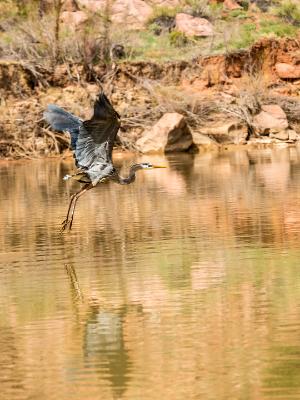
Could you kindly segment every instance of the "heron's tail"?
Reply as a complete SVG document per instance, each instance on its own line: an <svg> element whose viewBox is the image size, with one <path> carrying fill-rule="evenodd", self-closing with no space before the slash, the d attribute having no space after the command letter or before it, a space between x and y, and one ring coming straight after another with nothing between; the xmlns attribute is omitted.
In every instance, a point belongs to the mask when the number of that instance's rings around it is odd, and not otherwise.
<svg viewBox="0 0 300 400"><path fill-rule="evenodd" d="M78 136L80 128L82 124L81 119L77 117L57 106L52 104L49 104L46 111L44 113L44 119L50 124L53 129L61 132L68 131L71 135L71 145L73 149L75 149Z"/></svg>
<svg viewBox="0 0 300 400"><path fill-rule="evenodd" d="M68 174L63 177L63 180L69 180L71 178L81 183L91 183L91 180L87 174L83 171L79 171L71 175Z"/></svg>

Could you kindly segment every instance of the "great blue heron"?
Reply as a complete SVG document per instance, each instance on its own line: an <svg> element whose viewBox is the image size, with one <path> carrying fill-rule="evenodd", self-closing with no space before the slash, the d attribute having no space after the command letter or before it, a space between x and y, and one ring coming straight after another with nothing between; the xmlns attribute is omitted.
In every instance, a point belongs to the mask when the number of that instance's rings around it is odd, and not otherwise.
<svg viewBox="0 0 300 400"><path fill-rule="evenodd" d="M101 91L94 104L94 112L93 116L90 120L84 121L59 107L55 105L48 105L47 109L44 113L44 118L51 126L55 130L62 132L68 131L71 136L71 146L74 152L74 156L77 170L73 175L66 175L65 179L73 178L80 183L84 184L81 190L71 196L68 210L66 218L62 224L62 232L68 227L71 231L77 201L83 194L94 187L99 183L111 180L122 185L129 184L135 181L135 172L142 169L165 168L162 166L158 166L147 163L134 164L130 167L130 171L128 177L121 177L112 162L112 152L115 139L120 126L120 117L111 104L105 94Z"/></svg>

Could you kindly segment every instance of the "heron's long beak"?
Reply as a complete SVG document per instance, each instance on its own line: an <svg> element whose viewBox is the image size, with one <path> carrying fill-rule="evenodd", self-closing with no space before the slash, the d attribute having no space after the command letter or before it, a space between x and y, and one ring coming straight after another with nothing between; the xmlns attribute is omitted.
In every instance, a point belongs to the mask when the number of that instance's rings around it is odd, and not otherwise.
<svg viewBox="0 0 300 400"><path fill-rule="evenodd" d="M164 166L153 165L153 168L166 168L168 167Z"/></svg>

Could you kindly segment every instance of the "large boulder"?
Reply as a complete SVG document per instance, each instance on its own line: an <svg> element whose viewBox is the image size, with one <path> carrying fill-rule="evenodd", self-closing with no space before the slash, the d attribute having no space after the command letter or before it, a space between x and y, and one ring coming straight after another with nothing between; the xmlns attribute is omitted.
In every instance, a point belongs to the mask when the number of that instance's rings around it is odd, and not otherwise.
<svg viewBox="0 0 300 400"><path fill-rule="evenodd" d="M142 29L146 24L153 12L152 7L148 5L145 1L139 0L116 0L112 7L112 21L119 24L125 24L128 28L133 29Z"/></svg>
<svg viewBox="0 0 300 400"><path fill-rule="evenodd" d="M175 19L176 25L176 29L181 32L182 32L188 36L205 37L214 35L213 25L207 20L203 18L194 17L188 14L182 13L178 13Z"/></svg>
<svg viewBox="0 0 300 400"><path fill-rule="evenodd" d="M260 113L256 115L253 119L253 124L257 133L261 135L267 135L271 133L275 133L279 132L288 128L288 121L285 113L281 107L277 105L273 104L274 105L263 105Z"/></svg>
<svg viewBox="0 0 300 400"><path fill-rule="evenodd" d="M284 79L300 79L300 65L293 65L285 63L277 63L275 66L276 71L279 78Z"/></svg>
<svg viewBox="0 0 300 400"><path fill-rule="evenodd" d="M221 144L243 144L246 142L248 134L248 129L245 123L236 118L230 117L226 114L213 114L213 120L208 121L200 127L193 134L193 138L194 142L197 146L201 146L202 144L206 144L202 138L208 138L207 143L209 143L209 139Z"/></svg>
<svg viewBox="0 0 300 400"><path fill-rule="evenodd" d="M141 137L136 143L136 148L143 153L151 153L174 152L187 151L193 144L193 140L192 135L186 123L184 116L177 113L166 113L150 130L146 130Z"/></svg>

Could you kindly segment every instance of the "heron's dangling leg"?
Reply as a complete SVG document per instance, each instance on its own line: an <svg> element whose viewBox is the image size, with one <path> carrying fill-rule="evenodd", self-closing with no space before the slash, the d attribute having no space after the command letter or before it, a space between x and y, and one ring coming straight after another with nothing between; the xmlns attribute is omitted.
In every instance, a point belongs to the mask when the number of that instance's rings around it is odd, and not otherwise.
<svg viewBox="0 0 300 400"><path fill-rule="evenodd" d="M76 208L76 203L79 197L84 194L87 190L91 189L94 186L91 184L86 184L80 191L71 196L71 197L67 214L66 219L63 221L61 231L62 233L68 226L70 231L72 226L74 216L75 206ZM71 218L69 218L70 210L71 212ZM72 208L72 212L71 210Z"/></svg>
<svg viewBox="0 0 300 400"><path fill-rule="evenodd" d="M80 197L87 191L94 187L92 184L86 184L83 189L79 192L78 192L74 198L73 202L73 206L72 208L70 221L69 226L69 230L71 230L72 225L73 221L76 204L79 198Z"/></svg>
<svg viewBox="0 0 300 400"><path fill-rule="evenodd" d="M68 208L67 215L65 219L62 223L62 224L64 227L67 223L69 219L69 215L72 204L75 197L77 193L73 194L70 198L69 206ZM63 229L64 231L64 228Z"/></svg>

